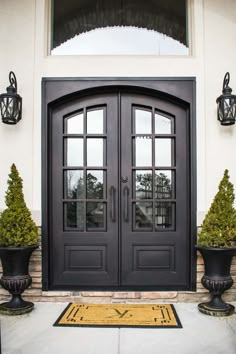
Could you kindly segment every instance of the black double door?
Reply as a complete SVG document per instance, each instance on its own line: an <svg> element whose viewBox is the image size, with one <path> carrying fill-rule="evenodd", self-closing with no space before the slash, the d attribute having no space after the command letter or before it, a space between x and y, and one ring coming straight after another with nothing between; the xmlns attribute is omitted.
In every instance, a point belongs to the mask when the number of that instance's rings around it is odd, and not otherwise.
<svg viewBox="0 0 236 354"><path fill-rule="evenodd" d="M50 180L49 184L50 198L50 277L53 288L128 289L187 289L189 285L189 167L188 112L179 105L159 98L117 91L113 93L77 98L53 109L51 121L50 154Z"/></svg>

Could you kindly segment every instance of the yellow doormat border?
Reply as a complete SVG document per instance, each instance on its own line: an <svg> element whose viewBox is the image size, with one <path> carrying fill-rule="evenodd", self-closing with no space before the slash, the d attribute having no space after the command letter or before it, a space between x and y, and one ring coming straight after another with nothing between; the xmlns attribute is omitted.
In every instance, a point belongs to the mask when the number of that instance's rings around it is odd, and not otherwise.
<svg viewBox="0 0 236 354"><path fill-rule="evenodd" d="M119 327L164 328L182 328L182 326L175 309L172 304L88 304L70 303L65 309L54 324L54 326L77 327Z"/></svg>

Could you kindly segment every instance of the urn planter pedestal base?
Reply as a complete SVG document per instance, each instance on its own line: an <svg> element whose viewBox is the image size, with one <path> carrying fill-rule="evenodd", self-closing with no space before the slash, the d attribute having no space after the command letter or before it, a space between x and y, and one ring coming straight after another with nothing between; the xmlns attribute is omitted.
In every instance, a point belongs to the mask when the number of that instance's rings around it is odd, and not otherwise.
<svg viewBox="0 0 236 354"><path fill-rule="evenodd" d="M28 302L22 299L21 294L30 286L32 282L32 278L30 275L28 270L30 257L32 253L38 246L30 246L28 247L10 247L0 248L0 255L2 263L3 270L3 274L0 280L0 285L9 292L12 296L11 300L0 304L0 314L9 315L21 315L29 312L33 310L34 305L32 302Z"/></svg>
<svg viewBox="0 0 236 354"><path fill-rule="evenodd" d="M230 273L231 264L233 258L236 253L236 248L214 248L197 246L196 248L199 250L204 260L205 272L201 280L202 284L209 292L211 296L211 301L204 303L200 303L198 306L199 311L204 314L218 317L225 316L229 316L233 314L235 310L234 306L230 304L224 302L222 298L223 293L232 287L233 283L233 279Z"/></svg>
<svg viewBox="0 0 236 354"><path fill-rule="evenodd" d="M13 297L11 301L2 303L0 305L0 314L12 316L18 315L22 315L30 312L33 310L34 304L31 302L24 301L19 295L19 305L18 303L16 307L16 297Z"/></svg>
<svg viewBox="0 0 236 354"><path fill-rule="evenodd" d="M198 308L200 312L204 314L213 316L218 317L229 316L233 314L235 309L235 308L233 305L226 303L223 304L226 305L221 308L216 308L212 307L211 302L210 300L210 302L198 304Z"/></svg>

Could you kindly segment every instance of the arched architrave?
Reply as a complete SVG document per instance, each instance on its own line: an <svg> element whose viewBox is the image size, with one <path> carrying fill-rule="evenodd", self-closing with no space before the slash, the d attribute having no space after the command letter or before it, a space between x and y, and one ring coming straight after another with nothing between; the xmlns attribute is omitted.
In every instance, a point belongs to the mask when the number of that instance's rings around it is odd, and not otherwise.
<svg viewBox="0 0 236 354"><path fill-rule="evenodd" d="M62 164L54 160L58 158L62 159L60 152L53 157L53 153L63 151L62 144L59 149L52 149L53 145L52 140L58 144L58 132L52 134L53 130L53 122L58 121L57 128L63 129L60 118L68 112L62 109L70 107L70 112L74 112L73 104L79 95L81 102L89 101L88 106L100 105L100 100L110 95L112 102L112 112L118 101L114 97L115 91L119 92L123 98L121 117L126 116L126 112L131 112L129 103L134 98L135 104L144 107L157 100L163 105L170 107L173 116L178 110L181 114L178 119L180 125L176 128L177 136L173 135L170 139L177 139L180 149L176 155L179 162L186 164L188 173L182 176L188 176L188 182L183 185L188 188L185 203L188 222L183 223L185 230L185 242L187 242L188 253L185 257L186 266L184 275L176 282L170 279L166 282L166 277L158 279L163 283L156 282L156 278L150 277L150 283L146 282L146 277L139 279L135 278L140 272L134 274L127 280L125 276L126 270L130 267L130 263L123 263L123 269L119 268L121 278L115 279L113 283L107 281L106 289L122 290L141 289L165 289L194 290L196 285L196 256L194 247L196 227L196 183L195 178L196 174L195 125L195 78L153 78L133 79L121 78L117 79L67 78L44 78L42 87L43 91L42 128L42 205L43 275L43 290L56 289L91 288L90 283L99 290L102 284L95 284L93 279L87 282L87 276L77 283L77 276L72 279L62 279L63 272L57 274L57 268L53 263L55 259L60 261L61 257L57 257L57 251L63 252L63 248L58 246L56 239L59 234L56 230L53 235L52 220L60 220L53 213L55 209L51 197L59 196L62 186L58 171L53 175L52 160L58 169ZM136 247L133 251L140 253L140 267L145 267L147 257L145 251L149 252L152 245L148 245L144 251ZM90 249L85 248L82 235L82 244L73 249L72 245L66 245L68 254L75 252L89 252ZM174 251L170 249L166 250L156 243L152 252L164 252L164 254ZM128 129L124 124L121 136L126 137ZM125 148L122 155L125 159L130 149ZM177 208L177 218L182 214L183 208ZM102 244L98 246L97 254L103 253ZM98 101L92 97L95 92L99 93ZM55 194L51 189L56 183L58 186ZM67 234L68 240L73 243L73 236ZM185 154L184 158L179 159L181 151ZM66 266L71 267L70 263L66 257ZM174 260L170 267L176 266ZM133 258L128 256L124 254L128 260ZM177 195L182 195L179 188ZM187 249L180 244L180 249ZM183 136L186 140L187 146L183 141ZM182 183L182 177L177 179ZM131 141L124 138L124 142ZM117 132L115 124L115 137ZM117 205L114 210L119 210ZM121 142L120 147L125 146ZM182 125L185 120L186 126ZM178 170L183 171L181 166ZM127 176L126 172L121 175ZM95 239L99 238L96 233ZM81 267L79 262L76 266ZM61 215L61 208L58 215ZM176 221L176 225L181 224ZM122 250L126 252L126 247ZM112 148L107 150L111 152ZM124 236L127 230L123 232Z"/></svg>

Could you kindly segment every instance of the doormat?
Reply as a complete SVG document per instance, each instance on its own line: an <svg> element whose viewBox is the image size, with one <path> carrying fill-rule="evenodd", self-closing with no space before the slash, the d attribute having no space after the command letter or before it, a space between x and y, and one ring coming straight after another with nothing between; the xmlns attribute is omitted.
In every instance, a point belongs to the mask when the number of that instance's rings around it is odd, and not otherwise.
<svg viewBox="0 0 236 354"><path fill-rule="evenodd" d="M84 327L144 327L149 328L153 327L162 328L183 328L174 307L172 304L97 304L99 305L91 304L82 304L70 303L65 309L54 324L54 326L62 326L71 327L75 326Z"/></svg>

